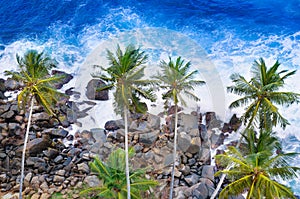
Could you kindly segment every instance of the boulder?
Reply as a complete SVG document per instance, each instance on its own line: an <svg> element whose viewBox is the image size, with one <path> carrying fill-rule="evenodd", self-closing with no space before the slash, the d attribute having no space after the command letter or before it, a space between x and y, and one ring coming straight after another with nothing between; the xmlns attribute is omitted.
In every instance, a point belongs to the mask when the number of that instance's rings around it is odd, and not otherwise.
<svg viewBox="0 0 300 199"><path fill-rule="evenodd" d="M198 128L198 117L194 115L182 113L179 113L178 118L178 125L184 130L182 131L188 132L192 129Z"/></svg>
<svg viewBox="0 0 300 199"><path fill-rule="evenodd" d="M20 88L21 88L21 84L20 83L16 81L11 78L8 78L5 82L5 86L6 90L13 91L11 90L16 90Z"/></svg>
<svg viewBox="0 0 300 199"><path fill-rule="evenodd" d="M65 83L66 85L71 79L72 81L73 77L72 75L65 72L56 70L52 70L52 75L62 76L62 79L54 84L54 87L57 89L61 89Z"/></svg>
<svg viewBox="0 0 300 199"><path fill-rule="evenodd" d="M214 176L215 170L214 166L208 165L204 165L202 168L202 170L201 177L209 179L212 181L214 181Z"/></svg>
<svg viewBox="0 0 300 199"><path fill-rule="evenodd" d="M88 187L97 187L101 185L101 182L97 176L93 175L91 176L86 176L84 180L84 183L88 185Z"/></svg>
<svg viewBox="0 0 300 199"><path fill-rule="evenodd" d="M189 149L191 145L191 136L184 132L180 132L178 135L178 149L179 149L184 152L187 152L188 148Z"/></svg>
<svg viewBox="0 0 300 199"><path fill-rule="evenodd" d="M194 137L193 139L192 137L190 144L191 142L191 144L187 150L187 152L192 153L190 154L194 154L199 153L201 146L201 138L199 137Z"/></svg>
<svg viewBox="0 0 300 199"><path fill-rule="evenodd" d="M113 131L118 130L120 128L117 123L116 121L112 120L106 122L104 128L106 129L104 130Z"/></svg>
<svg viewBox="0 0 300 199"><path fill-rule="evenodd" d="M41 138L37 138L32 140L28 142L26 151L27 150L29 154L33 155L41 153L42 151L46 149L51 145L51 141L48 136L44 136Z"/></svg>
<svg viewBox="0 0 300 199"><path fill-rule="evenodd" d="M97 91L97 89L107 85L101 80L95 79L93 79L89 81L86 88L86 95L88 99L93 100L100 100L104 101L109 99L108 92L108 90Z"/></svg>
<svg viewBox="0 0 300 199"><path fill-rule="evenodd" d="M160 133L160 130L155 130L147 133L143 133L139 135L139 141L140 143L145 145L146 146L151 146L157 139Z"/></svg>
<svg viewBox="0 0 300 199"><path fill-rule="evenodd" d="M184 177L185 182L190 186L191 186L197 183L199 179L199 176L197 174L193 173L192 174Z"/></svg>

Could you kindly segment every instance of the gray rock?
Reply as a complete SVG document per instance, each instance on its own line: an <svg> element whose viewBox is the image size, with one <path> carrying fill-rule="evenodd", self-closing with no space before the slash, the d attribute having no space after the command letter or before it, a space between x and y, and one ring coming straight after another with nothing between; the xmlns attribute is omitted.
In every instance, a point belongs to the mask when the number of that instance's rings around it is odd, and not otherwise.
<svg viewBox="0 0 300 199"><path fill-rule="evenodd" d="M210 148L206 148L202 147L200 151L199 157L199 161L206 164L210 164L211 160L211 155Z"/></svg>
<svg viewBox="0 0 300 199"><path fill-rule="evenodd" d="M48 114L45 112L41 112L37 113L33 113L32 116L32 120L37 121L48 121L50 117L49 114Z"/></svg>
<svg viewBox="0 0 300 199"><path fill-rule="evenodd" d="M190 147L187 149L187 153L188 152L192 154L194 154L199 153L201 146L201 138L199 137L196 137L192 138Z"/></svg>
<svg viewBox="0 0 300 199"><path fill-rule="evenodd" d="M61 176L57 175L55 175L53 179L53 182L56 183L60 183L64 182L65 178Z"/></svg>
<svg viewBox="0 0 300 199"><path fill-rule="evenodd" d="M13 118L15 113L13 112L15 111L10 110L9 111L2 114L1 116L6 119L10 119Z"/></svg>
<svg viewBox="0 0 300 199"><path fill-rule="evenodd" d="M207 178L211 180L212 181L214 181L214 175L215 171L214 166L209 165L205 165L202 167L202 171L201 175L203 178Z"/></svg>
<svg viewBox="0 0 300 199"><path fill-rule="evenodd" d="M55 174L61 176L65 176L66 172L67 171L60 169L62 170L58 170Z"/></svg>
<svg viewBox="0 0 300 199"><path fill-rule="evenodd" d="M59 155L53 160L55 163L61 163L63 160L64 159L63 156Z"/></svg>
<svg viewBox="0 0 300 199"><path fill-rule="evenodd" d="M190 114L180 113L178 116L178 123L182 128L183 126L183 131L189 132L192 129L198 128L198 117Z"/></svg>
<svg viewBox="0 0 300 199"><path fill-rule="evenodd" d="M97 176L93 175L91 176L86 176L84 180L84 184L85 183L90 187L97 187L101 185L101 182Z"/></svg>
<svg viewBox="0 0 300 199"><path fill-rule="evenodd" d="M20 83L16 81L11 78L8 78L5 82L5 86L6 90L16 90L20 88L21 86L21 84Z"/></svg>
<svg viewBox="0 0 300 199"><path fill-rule="evenodd" d="M182 174L186 176L186 175L190 174L190 167L188 165L182 164L180 170L182 173Z"/></svg>
<svg viewBox="0 0 300 199"><path fill-rule="evenodd" d="M160 135L160 130L154 130L154 131L147 133L140 134L139 142L142 144L144 144L146 146L150 146L157 140L159 133Z"/></svg>
<svg viewBox="0 0 300 199"><path fill-rule="evenodd" d="M92 128L94 129L90 129L90 133L91 132L93 137L96 141L96 143L98 143L102 144L106 142L106 137L104 129L98 128Z"/></svg>
<svg viewBox="0 0 300 199"><path fill-rule="evenodd" d="M194 185L192 189L193 189L192 192L192 196L198 199L204 199L208 198L209 194L208 190L205 184L203 183L199 183L195 185Z"/></svg>
<svg viewBox="0 0 300 199"><path fill-rule="evenodd" d="M40 189L41 188L43 192L47 192L49 188L49 187L46 181L45 181L40 185Z"/></svg>
<svg viewBox="0 0 300 199"><path fill-rule="evenodd" d="M198 181L199 180L199 176L198 175L193 173L194 174L189 175L184 177L184 179L189 186L195 185Z"/></svg>
<svg viewBox="0 0 300 199"><path fill-rule="evenodd" d="M31 172L27 174L24 178L24 185L25 187L29 187L33 174Z"/></svg>
<svg viewBox="0 0 300 199"><path fill-rule="evenodd" d="M97 79L93 79L89 81L86 88L86 95L88 99L93 100L100 100L104 101L109 99L108 92L108 90L97 91L97 89L107 85L101 80Z"/></svg>
<svg viewBox="0 0 300 199"><path fill-rule="evenodd" d="M87 163L83 162L84 163L81 163L77 165L78 169L78 171L85 173L89 173L90 171L89 167Z"/></svg>
<svg viewBox="0 0 300 199"><path fill-rule="evenodd" d="M178 147L181 151L186 152L187 152L187 151L191 145L191 136L184 132L180 132L178 135Z"/></svg>
<svg viewBox="0 0 300 199"><path fill-rule="evenodd" d="M160 129L160 117L157 116L152 114L148 114L147 121L147 128L152 129Z"/></svg>

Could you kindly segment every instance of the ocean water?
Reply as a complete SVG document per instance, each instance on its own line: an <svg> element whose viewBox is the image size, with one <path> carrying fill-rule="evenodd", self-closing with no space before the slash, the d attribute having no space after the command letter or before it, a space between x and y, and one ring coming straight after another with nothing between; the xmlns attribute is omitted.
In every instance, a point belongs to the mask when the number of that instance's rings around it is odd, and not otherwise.
<svg viewBox="0 0 300 199"><path fill-rule="evenodd" d="M91 78L90 73L94 72L93 64L107 66L105 49L115 50L118 43L122 46L133 43L139 46L149 54L149 62L145 73L149 75L158 70L159 60L179 56L187 60L191 60L193 68L199 70L198 78L206 81L208 85L196 89L195 93L202 99L200 103L189 103L191 110L200 107L201 112L215 110L221 119L226 120L234 113L241 114L243 109L228 110L228 104L238 96L226 93L226 86L231 84L229 77L233 72L238 72L248 77L253 61L261 57L265 58L268 65L272 65L277 59L282 63L282 69L296 70L300 68L300 0L251 0L247 1L239 0L215 0L211 1L205 0L145 0L141 1L133 0L50 0L46 1L28 0L1 0L0 6L0 78L5 70L16 70L16 53L21 55L28 49L44 50L59 62L59 69L75 74L75 79L70 83L84 93L86 81ZM289 107L280 108L284 115L292 124L284 130L276 129L278 134L283 140L286 151L295 151L300 152L300 136L298 132L300 128L300 105L293 105ZM102 127L106 120L116 116L111 111L111 101L99 103L90 113L90 117L82 122L85 127ZM295 75L287 81L285 89L300 93L300 70ZM287 183L300 195L300 178ZM300 166L300 156L292 164ZM153 108L152 113L161 111ZM163 102L158 100L158 104Z"/></svg>

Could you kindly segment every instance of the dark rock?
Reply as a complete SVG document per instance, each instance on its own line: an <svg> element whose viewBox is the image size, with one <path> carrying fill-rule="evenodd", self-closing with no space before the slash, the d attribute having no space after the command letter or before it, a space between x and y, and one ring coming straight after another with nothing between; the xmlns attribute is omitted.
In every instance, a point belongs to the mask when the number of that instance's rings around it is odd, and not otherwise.
<svg viewBox="0 0 300 199"><path fill-rule="evenodd" d="M89 81L86 88L86 95L88 99L93 100L108 100L109 98L108 94L108 90L97 91L97 89L107 85L101 80L95 79L93 79Z"/></svg>
<svg viewBox="0 0 300 199"><path fill-rule="evenodd" d="M61 89L65 83L66 85L72 78L73 80L73 76L70 74L66 73L62 71L54 70L52 70L52 75L61 76L62 76L62 80L61 78L58 82L54 83L54 87L58 89Z"/></svg>
<svg viewBox="0 0 300 199"><path fill-rule="evenodd" d="M175 106L173 105L168 109L167 113L168 115L172 115L175 114ZM178 108L177 112L179 112L183 110L183 108L179 107Z"/></svg>
<svg viewBox="0 0 300 199"><path fill-rule="evenodd" d="M44 155L49 158L52 159L53 159L58 156L59 152L58 150L51 148L46 149L48 150L43 151Z"/></svg>
<svg viewBox="0 0 300 199"><path fill-rule="evenodd" d="M2 114L1 117L5 119L9 119L13 118L14 114L15 114L14 111L10 110L9 111Z"/></svg>
<svg viewBox="0 0 300 199"><path fill-rule="evenodd" d="M242 123L240 119L235 115L237 114L234 114L230 120L229 124L234 131L235 131L240 127Z"/></svg>
<svg viewBox="0 0 300 199"><path fill-rule="evenodd" d="M140 134L139 141L140 143L145 145L146 146L150 146L157 140L159 133L160 135L160 130L157 130L147 133Z"/></svg>
<svg viewBox="0 0 300 199"><path fill-rule="evenodd" d="M104 130L110 131L114 131L120 128L117 123L116 121L112 120L106 122L104 128L106 129Z"/></svg>
<svg viewBox="0 0 300 199"><path fill-rule="evenodd" d="M90 171L89 167L87 163L83 162L84 163L81 163L77 165L78 169L78 171L82 172L83 173L89 173Z"/></svg>
<svg viewBox="0 0 300 199"><path fill-rule="evenodd" d="M193 139L192 137L191 144L187 150L187 152L188 152L192 154L194 154L199 153L201 146L201 138L199 137L194 137Z"/></svg>
<svg viewBox="0 0 300 199"><path fill-rule="evenodd" d="M68 157L63 164L63 166L67 166L72 162L72 158L70 157Z"/></svg>
<svg viewBox="0 0 300 199"><path fill-rule="evenodd" d="M28 142L26 151L27 150L29 154L34 155L41 153L42 151L46 149L51 145L51 141L48 136L44 136L41 138L37 138L32 140Z"/></svg>
<svg viewBox="0 0 300 199"><path fill-rule="evenodd" d="M192 129L194 129L198 127L198 117L190 114L180 113L178 116L178 124L181 128L182 126L183 131L188 132Z"/></svg>
<svg viewBox="0 0 300 199"><path fill-rule="evenodd" d="M66 136L70 133L69 132L63 129L48 129L44 131L43 132L43 133L47 133L49 135L53 138L63 138L68 137Z"/></svg>
<svg viewBox="0 0 300 199"><path fill-rule="evenodd" d="M4 93L6 90L5 84L5 80L1 78L0 79L0 92Z"/></svg>
<svg viewBox="0 0 300 199"><path fill-rule="evenodd" d="M63 160L64 159L63 156L59 155L53 160L55 163L61 163Z"/></svg>

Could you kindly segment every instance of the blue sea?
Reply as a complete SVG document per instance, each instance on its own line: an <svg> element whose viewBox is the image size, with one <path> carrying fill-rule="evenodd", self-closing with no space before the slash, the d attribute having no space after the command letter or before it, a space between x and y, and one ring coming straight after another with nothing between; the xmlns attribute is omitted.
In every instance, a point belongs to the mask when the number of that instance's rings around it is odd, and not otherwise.
<svg viewBox="0 0 300 199"><path fill-rule="evenodd" d="M238 72L248 77L253 61L263 57L268 65L272 65L277 59L282 63L282 69L300 69L300 0L225 0L180 0L69 0L0 0L0 77L3 77L3 70L16 70L16 53L21 54L30 49L43 50L58 61L60 69L74 74L76 79L74 83L80 85L85 81L83 73L93 73L92 64L105 65L105 49L115 50L117 44L123 45L133 43L147 52L150 56L148 73L156 70L161 59L166 59L170 56L181 56L187 60L191 60L193 67L200 71L199 77L207 82L207 86L196 91L202 100L197 106L201 106L201 111L216 111L221 118L226 120L234 113L241 114L243 110L228 110L228 104L238 96L226 93L226 87L231 84L229 77L231 73ZM282 139L286 151L295 151L300 152L300 108L298 104L287 107L280 108L284 115L292 124L284 130L277 128L277 133ZM285 89L300 93L300 70L289 80ZM300 178L287 183L300 196ZM300 157L291 164L300 166Z"/></svg>

